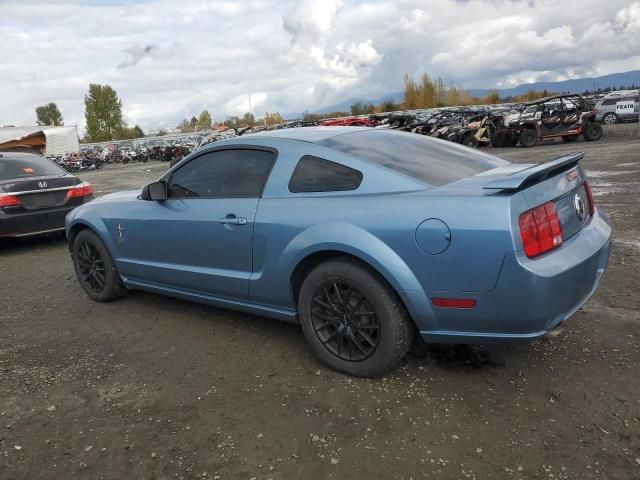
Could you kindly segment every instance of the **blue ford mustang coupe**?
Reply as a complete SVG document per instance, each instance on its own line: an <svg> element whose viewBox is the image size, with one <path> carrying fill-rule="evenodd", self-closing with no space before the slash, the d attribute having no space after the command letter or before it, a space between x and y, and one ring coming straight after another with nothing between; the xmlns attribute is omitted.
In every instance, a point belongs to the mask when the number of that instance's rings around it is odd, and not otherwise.
<svg viewBox="0 0 640 480"><path fill-rule="evenodd" d="M66 231L77 276L85 292L96 301L108 301L123 295L126 289L138 289L299 323L311 348L321 360L338 371L361 376L379 375L395 366L405 354L417 332L428 342L481 343L503 340L533 340L553 331L592 296L606 267L610 250L611 228L607 217L597 210L580 161L583 154L569 154L543 164L515 164L463 146L410 133L358 127L319 127L279 130L222 141L197 150L140 191L109 194L71 211L66 220Z"/></svg>

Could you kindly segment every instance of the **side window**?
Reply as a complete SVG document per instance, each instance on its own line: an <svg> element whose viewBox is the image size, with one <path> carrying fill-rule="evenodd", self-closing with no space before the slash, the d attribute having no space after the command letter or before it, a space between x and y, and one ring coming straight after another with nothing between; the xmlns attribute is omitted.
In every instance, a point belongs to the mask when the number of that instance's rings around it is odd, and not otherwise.
<svg viewBox="0 0 640 480"><path fill-rule="evenodd" d="M235 150L222 150L210 152L193 159L176 171L171 178L168 189L168 198L256 198L260 197L276 156L274 152L260 150L242 149Z"/></svg>
<svg viewBox="0 0 640 480"><path fill-rule="evenodd" d="M615 105L617 100L615 99L607 99L602 102L602 105Z"/></svg>
<svg viewBox="0 0 640 480"><path fill-rule="evenodd" d="M304 156L299 161L294 171L291 179L289 183L289 190L294 193L303 192L314 192L343 191L354 190L358 188L362 180L363 176L361 172L337 163L312 156Z"/></svg>

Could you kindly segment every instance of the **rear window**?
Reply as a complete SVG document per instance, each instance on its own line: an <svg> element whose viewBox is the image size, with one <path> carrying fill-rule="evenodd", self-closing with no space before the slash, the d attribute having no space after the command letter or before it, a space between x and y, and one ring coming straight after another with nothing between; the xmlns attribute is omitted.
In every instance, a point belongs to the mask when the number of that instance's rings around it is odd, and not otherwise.
<svg viewBox="0 0 640 480"><path fill-rule="evenodd" d="M7 157L0 153L0 180L8 180L12 179L54 175L61 175L67 173L61 169L50 161L41 157L34 156L27 158L15 158Z"/></svg>
<svg viewBox="0 0 640 480"><path fill-rule="evenodd" d="M508 161L457 144L412 133L400 132L392 130L373 129L360 132L339 135L323 140L319 144L380 165L433 186L441 186L498 167L509 165Z"/></svg>
<svg viewBox="0 0 640 480"><path fill-rule="evenodd" d="M312 156L304 156L298 163L295 169L289 184L289 190L294 193L303 192L313 192L346 191L357 189L363 178L362 173L356 170L340 164Z"/></svg>

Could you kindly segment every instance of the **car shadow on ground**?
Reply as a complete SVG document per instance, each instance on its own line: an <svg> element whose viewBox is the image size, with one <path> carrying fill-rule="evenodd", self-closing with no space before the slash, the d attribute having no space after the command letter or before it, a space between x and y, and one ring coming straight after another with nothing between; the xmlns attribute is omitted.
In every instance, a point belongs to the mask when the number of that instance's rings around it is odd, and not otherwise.
<svg viewBox="0 0 640 480"><path fill-rule="evenodd" d="M409 352L409 358L420 364L436 365L444 369L468 370L472 371L494 367L503 367L507 364L504 359L499 359L493 347L489 346L457 344L428 344L419 338Z"/></svg>
<svg viewBox="0 0 640 480"><path fill-rule="evenodd" d="M128 296L128 301L148 305L169 314L173 312L191 314L206 322L222 322L226 325L233 324L234 328L262 337L257 343L267 342L273 346L280 344L282 348L288 350L287 355L305 355L305 351L311 354L299 324L280 321L258 316L241 313L140 291L132 291ZM408 364L411 368L454 370L463 371L470 374L483 372L489 369L504 368L508 362L516 365L522 362L528 349L522 345L490 345L434 344L427 344L421 338L417 338L405 359L401 362L400 366ZM316 360L318 369L323 366Z"/></svg>
<svg viewBox="0 0 640 480"><path fill-rule="evenodd" d="M32 237L14 238L8 237L0 238L0 254L11 253L20 253L40 248L56 248L66 244L66 237L64 232L41 235Z"/></svg>

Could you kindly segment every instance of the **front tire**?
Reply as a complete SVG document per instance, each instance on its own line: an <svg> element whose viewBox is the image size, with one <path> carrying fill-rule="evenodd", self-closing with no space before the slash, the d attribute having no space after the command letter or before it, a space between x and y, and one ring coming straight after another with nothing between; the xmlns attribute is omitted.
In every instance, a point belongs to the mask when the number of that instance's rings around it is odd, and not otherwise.
<svg viewBox="0 0 640 480"><path fill-rule="evenodd" d="M525 128L521 133L519 137L519 142L522 147L529 148L535 146L537 141L536 134L534 130L529 128Z"/></svg>
<svg viewBox="0 0 640 480"><path fill-rule="evenodd" d="M599 140L602 136L603 132L602 126L600 124L593 122L588 122L585 126L583 132L583 136L586 141L595 141Z"/></svg>
<svg viewBox="0 0 640 480"><path fill-rule="evenodd" d="M602 120L604 124L610 125L618 123L619 120L617 114L611 112L606 114L605 114Z"/></svg>
<svg viewBox="0 0 640 480"><path fill-rule="evenodd" d="M72 255L74 267L78 280L87 295L94 300L104 302L110 301L120 297L124 294L125 290L116 267L105 245L94 232L88 229L84 229L78 233L74 239L72 250Z"/></svg>
<svg viewBox="0 0 640 480"><path fill-rule="evenodd" d="M378 274L366 265L348 258L338 258L318 265L305 279L300 290L298 302L299 317L303 332L312 349L322 362L336 370L350 375L366 377L380 375L394 368L406 354L413 340L414 326L401 301L396 294Z"/></svg>

